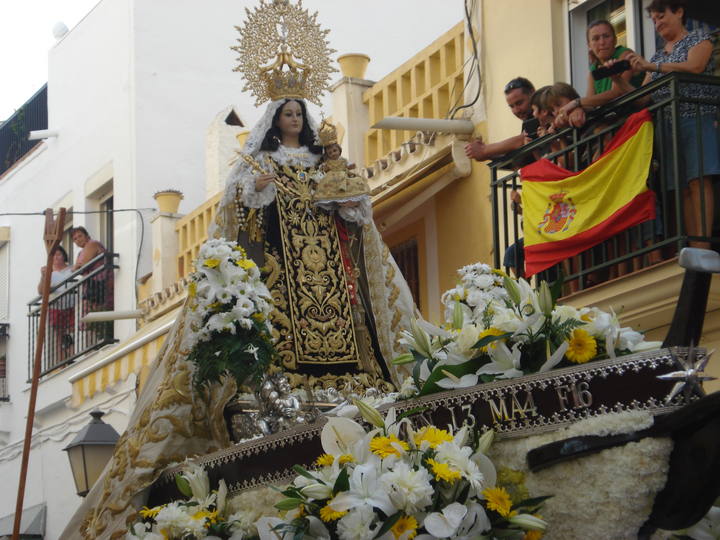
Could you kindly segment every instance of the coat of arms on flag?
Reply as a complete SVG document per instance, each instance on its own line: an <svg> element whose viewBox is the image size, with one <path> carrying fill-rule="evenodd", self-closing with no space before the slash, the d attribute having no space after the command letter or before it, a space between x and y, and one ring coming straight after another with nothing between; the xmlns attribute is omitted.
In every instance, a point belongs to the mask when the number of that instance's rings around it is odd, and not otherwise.
<svg viewBox="0 0 720 540"><path fill-rule="evenodd" d="M571 198L567 196L567 192L561 192L552 194L542 221L538 224L538 231L552 234L560 231L564 232L568 230L576 214L576 209Z"/></svg>
<svg viewBox="0 0 720 540"><path fill-rule="evenodd" d="M630 116L608 144L604 152L597 160L581 171L571 172L543 158L521 169L524 231L525 275L530 276L596 245L626 229L655 218L655 194L646 186L652 154L653 126L650 113L645 109Z"/></svg>

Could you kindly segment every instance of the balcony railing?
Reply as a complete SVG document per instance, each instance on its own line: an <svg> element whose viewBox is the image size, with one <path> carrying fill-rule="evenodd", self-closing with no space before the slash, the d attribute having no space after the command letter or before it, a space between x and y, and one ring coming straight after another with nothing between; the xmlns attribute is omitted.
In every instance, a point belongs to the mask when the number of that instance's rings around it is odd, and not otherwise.
<svg viewBox="0 0 720 540"><path fill-rule="evenodd" d="M655 127L653 158L648 177L648 185L656 194L656 220L627 229L618 235L552 268L540 277L551 280L562 274L566 283L564 293L569 294L674 257L688 242L709 242L716 249L720 238L712 223L705 223L705 205L715 204L706 200L704 188L700 188L700 207L703 211L702 230L705 234L689 236L684 222L684 204L679 156L680 135L679 122L682 108L695 113L689 117L700 142L697 155L702 156L705 151L700 122L701 107L706 110L709 105L720 105L720 99L687 98L680 90L688 85L699 84L711 86L720 96L720 77L673 73L665 76L600 108L591 115L587 124L579 129L569 128L555 135L550 135L531 142L519 150L490 163L492 193L494 264L500 268L507 249L522 238L522 217L511 202L511 190L522 191L519 168L535 161L554 138L563 137L567 145L560 150L542 156L572 171L582 170L601 154L605 145L624 123L630 113L641 108L638 99L648 96L664 87L669 89L669 97L647 105ZM523 270L522 247L511 250L511 266ZM704 177L701 159L699 176Z"/></svg>
<svg viewBox="0 0 720 540"><path fill-rule="evenodd" d="M43 130L48 128L47 84L45 85L0 126L0 176L7 171L41 141L37 140L28 140L29 132L35 130Z"/></svg>
<svg viewBox="0 0 720 540"><path fill-rule="evenodd" d="M113 263L118 254L102 253L75 272L65 281L52 289L49 303L41 370L41 376L70 363L77 358L93 350L114 342L112 321L91 323L85 323L80 320L87 314L96 311L112 311L114 304L114 269L119 268ZM31 373L40 318L41 297L37 296L28 305L28 377Z"/></svg>
<svg viewBox="0 0 720 540"><path fill-rule="evenodd" d="M3 376L4 377L0 377L0 402L5 401L9 401L7 378Z"/></svg>

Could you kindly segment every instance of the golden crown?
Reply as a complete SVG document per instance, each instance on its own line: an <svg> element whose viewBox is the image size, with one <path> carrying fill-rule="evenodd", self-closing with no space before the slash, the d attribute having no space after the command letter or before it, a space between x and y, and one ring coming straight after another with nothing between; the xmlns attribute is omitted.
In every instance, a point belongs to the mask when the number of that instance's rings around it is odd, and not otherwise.
<svg viewBox="0 0 720 540"><path fill-rule="evenodd" d="M246 8L247 19L243 27L235 26L240 34L238 45L231 48L239 53L238 66L233 69L243 73L246 83L243 89L252 93L256 98L256 106L266 101L287 98L304 98L319 105L322 93L329 88L329 76L337 70L330 65L330 55L336 51L329 48L327 38L328 30L322 30L316 20L317 13L310 15L307 10L302 8L302 0L295 5L288 0L261 1L253 12Z"/></svg>
<svg viewBox="0 0 720 540"><path fill-rule="evenodd" d="M323 119L318 129L318 133L317 134L320 145L324 147L333 144L338 144L339 142L337 130L335 126L329 122L327 120Z"/></svg>

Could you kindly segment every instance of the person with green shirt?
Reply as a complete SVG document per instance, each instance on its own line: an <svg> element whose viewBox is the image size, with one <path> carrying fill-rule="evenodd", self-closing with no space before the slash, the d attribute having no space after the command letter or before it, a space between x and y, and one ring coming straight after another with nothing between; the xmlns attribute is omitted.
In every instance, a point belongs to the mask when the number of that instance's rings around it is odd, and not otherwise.
<svg viewBox="0 0 720 540"><path fill-rule="evenodd" d="M588 77L587 94L583 97L572 101L563 107L560 112L564 115L569 115L571 111L578 107L589 109L603 105L617 98L627 92L619 86L612 84L612 77L607 77L595 81L591 73L611 60L617 61L627 59L634 52L630 49L617 44L617 37L613 25L605 19L592 22L588 27L586 33L589 50L590 63ZM634 88L641 87L643 80L643 73L630 69L622 73L622 77Z"/></svg>

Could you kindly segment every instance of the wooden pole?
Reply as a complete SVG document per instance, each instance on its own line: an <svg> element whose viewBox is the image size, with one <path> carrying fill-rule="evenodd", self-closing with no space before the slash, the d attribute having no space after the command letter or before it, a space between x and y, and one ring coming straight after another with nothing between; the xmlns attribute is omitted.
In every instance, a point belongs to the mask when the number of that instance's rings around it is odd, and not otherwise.
<svg viewBox="0 0 720 540"><path fill-rule="evenodd" d="M19 540L20 529L26 480L35 410L38 384L41 370L42 353L44 343L54 253L61 242L64 227L66 208L59 208L57 220L53 220L53 209L46 209L45 214L44 242L47 254L46 270L42 282L42 300L38 333L36 340L33 369L23 450L14 521L12 540Z"/></svg>

